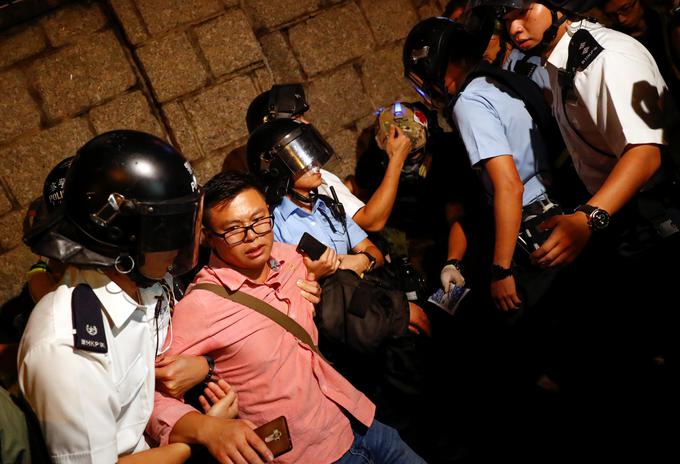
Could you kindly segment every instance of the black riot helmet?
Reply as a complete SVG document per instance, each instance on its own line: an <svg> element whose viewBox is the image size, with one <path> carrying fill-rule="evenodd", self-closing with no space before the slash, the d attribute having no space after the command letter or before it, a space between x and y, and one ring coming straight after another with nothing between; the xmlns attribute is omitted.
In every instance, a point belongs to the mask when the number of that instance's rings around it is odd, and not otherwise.
<svg viewBox="0 0 680 464"><path fill-rule="evenodd" d="M144 283L144 276L138 273L148 254L162 252L171 256L172 263L168 270L177 275L192 269L197 261L202 194L190 165L178 151L162 140L150 134L128 130L118 130L99 135L84 145L73 159L64 183L64 199L60 208L61 218L39 237L33 237L27 241L35 251L66 263L100 267L114 266L120 273L129 273L133 280Z"/></svg>
<svg viewBox="0 0 680 464"><path fill-rule="evenodd" d="M43 191L41 196L32 201L29 206L23 221L23 234L27 238L40 231L48 222L51 215L55 215L58 208L63 202L64 185L67 172L74 157L72 156L64 159L54 166L45 179L43 186Z"/></svg>
<svg viewBox="0 0 680 464"><path fill-rule="evenodd" d="M247 159L250 172L259 177L265 185L267 199L270 204L276 204L292 185L291 179L295 179L311 169L317 169L323 166L333 155L333 149L313 126L291 119L274 119L259 127L250 135L247 146Z"/></svg>
<svg viewBox="0 0 680 464"><path fill-rule="evenodd" d="M285 118L293 118L301 115L309 109L304 90L302 84L283 84L281 85L274 85L271 89L260 94L252 101L247 110L246 117L246 122L249 133L251 133L257 128L266 122L274 119Z"/></svg>
<svg viewBox="0 0 680 464"><path fill-rule="evenodd" d="M493 28L479 26L476 30L467 30L463 24L445 17L432 17L424 20L415 25L408 35L404 45L403 54L404 75L414 86L416 90L430 107L444 107L449 100L449 96L444 81L449 61L466 60L471 62L481 59L482 55L488 44Z"/></svg>

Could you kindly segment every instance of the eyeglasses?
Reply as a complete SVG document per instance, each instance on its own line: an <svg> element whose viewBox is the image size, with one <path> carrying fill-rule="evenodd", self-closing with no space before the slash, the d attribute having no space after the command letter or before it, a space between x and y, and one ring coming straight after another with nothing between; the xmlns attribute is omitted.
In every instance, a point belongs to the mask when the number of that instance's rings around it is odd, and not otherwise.
<svg viewBox="0 0 680 464"><path fill-rule="evenodd" d="M628 3L623 5L619 8L613 11L604 13L608 18L612 19L616 19L620 17L629 15L638 2L638 0L633 0Z"/></svg>
<svg viewBox="0 0 680 464"><path fill-rule="evenodd" d="M269 216L258 219L249 225L232 227L222 233L211 231L215 236L221 237L229 246L234 246L239 244L246 240L249 229L258 236L264 235L270 232L273 227L273 216Z"/></svg>

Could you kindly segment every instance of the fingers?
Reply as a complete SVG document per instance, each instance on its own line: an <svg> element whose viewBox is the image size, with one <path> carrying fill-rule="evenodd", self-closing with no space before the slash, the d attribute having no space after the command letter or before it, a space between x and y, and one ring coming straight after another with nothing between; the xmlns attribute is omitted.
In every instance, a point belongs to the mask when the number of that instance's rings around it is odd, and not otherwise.
<svg viewBox="0 0 680 464"><path fill-rule="evenodd" d="M222 398L227 395L228 392L232 390L229 384L223 380L219 378L218 382L209 382L206 388L211 390L218 398Z"/></svg>
<svg viewBox="0 0 680 464"><path fill-rule="evenodd" d="M540 224L538 225L538 229L542 231L554 228L558 223L558 221L557 216L551 216Z"/></svg>
<svg viewBox="0 0 680 464"><path fill-rule="evenodd" d="M339 258L335 250L329 247L328 248L327 250L328 254L326 257L326 261L329 265L333 272L335 272L339 266L340 262Z"/></svg>
<svg viewBox="0 0 680 464"><path fill-rule="evenodd" d="M207 399L209 400L210 404L214 404L213 405L219 401L219 398L215 392L208 387L207 386L204 390L204 394Z"/></svg>
<svg viewBox="0 0 680 464"><path fill-rule="evenodd" d="M497 308L503 311L508 311L518 309L521 303L521 301L515 293L514 295L508 295L500 297L495 298L495 301Z"/></svg>
<svg viewBox="0 0 680 464"><path fill-rule="evenodd" d="M201 394L198 398L200 404L205 414L206 413L207 414L211 408L211 405L206 398L202 395Z"/></svg>
<svg viewBox="0 0 680 464"><path fill-rule="evenodd" d="M258 435L251 431L247 436L248 443L251 447L246 447L243 454L247 458L249 463L254 464L261 462L260 460L260 456L264 457L269 462L273 461L274 458L272 453L261 438Z"/></svg>
<svg viewBox="0 0 680 464"><path fill-rule="evenodd" d="M320 286L317 281L312 281L300 279L299 278L296 282L297 286L302 290L307 291L311 293L316 293L320 287Z"/></svg>
<svg viewBox="0 0 680 464"><path fill-rule="evenodd" d="M307 280L309 281L316 282L316 276L313 272L309 272L307 276Z"/></svg>
<svg viewBox="0 0 680 464"><path fill-rule="evenodd" d="M158 369L158 367L163 367L167 366L173 362L178 358L178 355L171 355L163 354L158 357L157 357L155 361L155 365Z"/></svg>
<svg viewBox="0 0 680 464"><path fill-rule="evenodd" d="M301 290L302 297L313 304L319 304L322 291L320 284L316 281L304 280L301 279L296 282L298 286ZM314 277L314 273L310 273L311 276Z"/></svg>
<svg viewBox="0 0 680 464"><path fill-rule="evenodd" d="M218 379L217 384L220 388L222 390L226 393L226 392L234 390L231 386L231 385L226 382L226 381L222 379Z"/></svg>
<svg viewBox="0 0 680 464"><path fill-rule="evenodd" d="M441 271L440 274L440 280L443 288L445 292L448 292L451 284L447 267L446 265Z"/></svg>

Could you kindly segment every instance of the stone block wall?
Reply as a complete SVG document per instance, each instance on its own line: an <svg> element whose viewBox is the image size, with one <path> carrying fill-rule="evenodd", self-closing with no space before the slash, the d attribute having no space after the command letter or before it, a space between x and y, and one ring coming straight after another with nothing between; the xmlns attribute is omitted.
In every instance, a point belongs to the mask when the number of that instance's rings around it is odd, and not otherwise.
<svg viewBox="0 0 680 464"><path fill-rule="evenodd" d="M401 76L401 48L406 34L418 20L442 12L446 0L87 0L55 3L59 6L43 15L0 32L0 305L19 292L27 270L36 258L21 242L22 223L28 204L40 194L44 177L59 160L71 155L92 136L117 128L132 128L156 134L179 148L191 161L202 183L225 166L242 166L239 147L246 143L245 111L252 98L275 83L303 82L312 108L308 116L339 154L329 167L342 177L354 172L357 136L371 122L374 109L401 97L410 100L418 98Z"/></svg>

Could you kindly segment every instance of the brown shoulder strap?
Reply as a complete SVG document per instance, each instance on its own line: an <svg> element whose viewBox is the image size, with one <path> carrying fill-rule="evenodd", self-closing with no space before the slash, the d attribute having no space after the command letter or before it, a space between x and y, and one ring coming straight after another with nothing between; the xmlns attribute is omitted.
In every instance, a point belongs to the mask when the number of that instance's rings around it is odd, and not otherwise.
<svg viewBox="0 0 680 464"><path fill-rule="evenodd" d="M214 293L222 297L243 305L248 307L271 319L301 341L306 344L318 355L325 359L307 331L294 320L282 312L265 302L251 295L237 290L232 292L220 285L209 283L202 283L194 286L191 290L206 290Z"/></svg>

